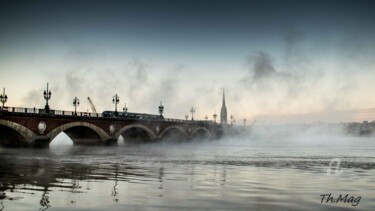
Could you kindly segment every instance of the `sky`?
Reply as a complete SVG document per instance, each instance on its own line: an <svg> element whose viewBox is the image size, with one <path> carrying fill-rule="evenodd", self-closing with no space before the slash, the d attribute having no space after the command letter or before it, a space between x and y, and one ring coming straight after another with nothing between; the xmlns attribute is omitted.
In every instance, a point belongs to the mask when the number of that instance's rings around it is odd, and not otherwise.
<svg viewBox="0 0 375 211"><path fill-rule="evenodd" d="M375 2L362 0L344 1L237 1L182 0L168 1L34 1L2 0L0 6L0 87L5 87L8 98L7 106L44 108L43 92L48 81L52 94L50 105L53 110L74 110L72 103L74 96L80 99L79 111L91 110L86 97L90 97L99 111L113 110L112 97L117 93L120 97L119 109L126 105L130 112L156 113L161 100L165 108L164 117L182 118L189 113L190 107L195 106L195 119L203 119L207 115L210 120L213 114L220 112L223 88L225 90L228 113L234 115L239 125L245 117L247 122L280 123L325 121L330 122L375 120L375 99L373 95L375 87Z"/></svg>

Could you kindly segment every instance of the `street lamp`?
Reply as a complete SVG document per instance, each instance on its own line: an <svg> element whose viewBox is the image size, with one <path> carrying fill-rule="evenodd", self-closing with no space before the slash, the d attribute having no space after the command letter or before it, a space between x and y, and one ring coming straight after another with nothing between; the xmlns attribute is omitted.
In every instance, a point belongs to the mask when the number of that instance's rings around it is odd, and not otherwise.
<svg viewBox="0 0 375 211"><path fill-rule="evenodd" d="M195 108L193 107L191 107L190 111L192 114L192 122L194 120L193 115L195 111Z"/></svg>
<svg viewBox="0 0 375 211"><path fill-rule="evenodd" d="M164 106L162 105L162 101L160 101L159 111L160 115L160 117L164 116L161 114L163 114Z"/></svg>
<svg viewBox="0 0 375 211"><path fill-rule="evenodd" d="M189 117L187 113L185 116L186 121L187 119L188 121L188 117Z"/></svg>
<svg viewBox="0 0 375 211"><path fill-rule="evenodd" d="M6 94L5 93L5 88L3 88L3 94L0 95L0 100L2 104L2 108L4 108L4 104L6 103L8 98Z"/></svg>
<svg viewBox="0 0 375 211"><path fill-rule="evenodd" d="M48 103L48 101L51 97L51 92L48 88L49 88L49 84L47 83L47 89L43 91L44 98L46 101L45 109L45 113L46 113L48 114L50 109Z"/></svg>
<svg viewBox="0 0 375 211"><path fill-rule="evenodd" d="M75 113L73 114L77 116L77 105L78 107L80 103L78 98L76 96L73 100L73 104L75 108Z"/></svg>
<svg viewBox="0 0 375 211"><path fill-rule="evenodd" d="M234 121L234 117L232 113L230 117L231 121L231 125L233 125Z"/></svg>
<svg viewBox="0 0 375 211"><path fill-rule="evenodd" d="M113 96L113 98L112 102L113 100L113 104L115 104L115 117L119 116L118 115L117 109L117 105L119 102L119 97L117 93Z"/></svg>
<svg viewBox="0 0 375 211"><path fill-rule="evenodd" d="M213 115L214 121L215 124L216 122L216 120L217 116L216 111Z"/></svg>
<svg viewBox="0 0 375 211"><path fill-rule="evenodd" d="M126 106L126 102L124 103L123 112L126 113L127 113L128 109Z"/></svg>

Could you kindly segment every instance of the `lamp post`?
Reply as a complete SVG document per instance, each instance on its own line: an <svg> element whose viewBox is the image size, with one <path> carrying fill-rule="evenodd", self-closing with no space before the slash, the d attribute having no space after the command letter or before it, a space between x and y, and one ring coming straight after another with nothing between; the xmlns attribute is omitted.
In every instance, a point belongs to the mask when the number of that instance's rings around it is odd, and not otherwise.
<svg viewBox="0 0 375 211"><path fill-rule="evenodd" d="M232 113L230 117L231 121L231 125L233 125L234 117Z"/></svg>
<svg viewBox="0 0 375 211"><path fill-rule="evenodd" d="M188 117L189 117L187 113L185 116L186 121L187 119L188 121Z"/></svg>
<svg viewBox="0 0 375 211"><path fill-rule="evenodd" d="M113 98L112 102L113 100L113 104L115 104L115 117L119 116L118 115L117 109L117 105L119 102L119 97L117 93L113 96Z"/></svg>
<svg viewBox="0 0 375 211"><path fill-rule="evenodd" d="M246 125L246 120L247 122L246 118L243 119L244 125L245 127Z"/></svg>
<svg viewBox="0 0 375 211"><path fill-rule="evenodd" d="M213 114L214 122L216 125L216 120L217 116L216 112Z"/></svg>
<svg viewBox="0 0 375 211"><path fill-rule="evenodd" d="M77 116L77 105L78 107L80 103L78 98L76 96L73 100L73 104L75 108L75 112L74 115Z"/></svg>
<svg viewBox="0 0 375 211"><path fill-rule="evenodd" d="M160 117L164 116L161 114L163 114L164 106L162 105L162 101L160 101L159 111L160 115Z"/></svg>
<svg viewBox="0 0 375 211"><path fill-rule="evenodd" d="M124 103L123 112L126 114L127 113L128 109L126 106L126 102Z"/></svg>
<svg viewBox="0 0 375 211"><path fill-rule="evenodd" d="M194 120L193 115L195 111L195 108L193 107L191 107L190 111L192 115L192 120L191 118L192 122Z"/></svg>
<svg viewBox="0 0 375 211"><path fill-rule="evenodd" d="M5 88L3 88L3 94L0 95L0 100L2 104L2 110L4 108L4 104L6 103L8 98L6 94L5 93Z"/></svg>
<svg viewBox="0 0 375 211"><path fill-rule="evenodd" d="M43 91L44 98L46 101L45 109L45 113L46 113L48 114L50 109L48 103L48 102L51 97L51 92L48 88L49 88L49 84L47 83L47 89Z"/></svg>

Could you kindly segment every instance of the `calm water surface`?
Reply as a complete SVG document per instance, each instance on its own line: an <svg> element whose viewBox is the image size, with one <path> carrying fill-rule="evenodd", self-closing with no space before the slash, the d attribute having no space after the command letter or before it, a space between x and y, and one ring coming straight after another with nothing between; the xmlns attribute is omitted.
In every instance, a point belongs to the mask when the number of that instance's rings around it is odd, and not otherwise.
<svg viewBox="0 0 375 211"><path fill-rule="evenodd" d="M332 138L281 140L259 140L246 138L227 140L195 142L191 143L171 144L164 143L140 145L122 145L110 147L84 147L64 145L55 145L48 149L39 150L33 149L8 149L0 148L0 210L181 210L195 209L204 210L335 210L339 209L358 210L375 210L375 140L368 138ZM330 193L337 197L342 194L356 197L361 196L361 200L355 208L349 203L321 203L321 195ZM341 160L341 173L327 175L327 168L331 160L336 158Z"/></svg>

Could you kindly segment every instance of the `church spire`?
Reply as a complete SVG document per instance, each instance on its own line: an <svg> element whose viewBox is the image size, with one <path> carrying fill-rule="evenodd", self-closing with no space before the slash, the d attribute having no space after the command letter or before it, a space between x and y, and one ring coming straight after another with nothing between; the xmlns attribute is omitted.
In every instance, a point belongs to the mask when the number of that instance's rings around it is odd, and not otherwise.
<svg viewBox="0 0 375 211"><path fill-rule="evenodd" d="M221 116L220 114L221 120L221 124L227 124L227 109L225 103L225 91L223 88L223 97L221 111Z"/></svg>
<svg viewBox="0 0 375 211"><path fill-rule="evenodd" d="M225 90L223 88L223 95L222 106L226 107L225 106Z"/></svg>

